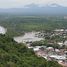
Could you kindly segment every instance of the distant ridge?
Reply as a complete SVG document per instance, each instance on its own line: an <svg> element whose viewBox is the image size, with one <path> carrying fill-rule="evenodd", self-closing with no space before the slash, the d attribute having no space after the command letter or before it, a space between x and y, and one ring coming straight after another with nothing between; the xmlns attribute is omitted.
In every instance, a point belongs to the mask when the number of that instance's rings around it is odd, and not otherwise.
<svg viewBox="0 0 67 67"><path fill-rule="evenodd" d="M26 5L23 7L34 8L39 7L39 5L33 3L31 4Z"/></svg>
<svg viewBox="0 0 67 67"><path fill-rule="evenodd" d="M46 6L40 7L39 5L35 4L29 4L25 6L22 8L16 8L4 9L0 9L0 13L9 13L13 14L11 13L16 14L29 15L67 15L67 7L64 7L58 4L54 3L53 3L51 4L50 4Z"/></svg>
<svg viewBox="0 0 67 67"><path fill-rule="evenodd" d="M53 4L50 4L47 6L52 7L64 7L60 5L55 3L51 3Z"/></svg>

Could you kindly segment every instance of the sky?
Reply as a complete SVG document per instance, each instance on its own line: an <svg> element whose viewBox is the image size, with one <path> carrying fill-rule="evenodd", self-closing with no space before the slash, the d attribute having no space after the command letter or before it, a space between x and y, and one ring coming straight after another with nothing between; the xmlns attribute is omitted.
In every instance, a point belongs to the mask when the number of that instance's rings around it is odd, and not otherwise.
<svg viewBox="0 0 67 67"><path fill-rule="evenodd" d="M26 5L34 3L35 4L42 6L44 6L48 4L48 5L54 3L67 7L67 0L0 0L0 8L20 8L25 6Z"/></svg>

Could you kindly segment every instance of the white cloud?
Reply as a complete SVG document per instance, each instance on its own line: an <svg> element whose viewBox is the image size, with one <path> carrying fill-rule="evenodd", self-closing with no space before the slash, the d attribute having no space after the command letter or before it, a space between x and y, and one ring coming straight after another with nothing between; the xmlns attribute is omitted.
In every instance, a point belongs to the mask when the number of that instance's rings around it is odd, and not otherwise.
<svg viewBox="0 0 67 67"><path fill-rule="evenodd" d="M52 4L50 3L55 3L65 6L67 6L67 0L0 0L0 8L9 8L22 7L25 5L32 3L43 5Z"/></svg>

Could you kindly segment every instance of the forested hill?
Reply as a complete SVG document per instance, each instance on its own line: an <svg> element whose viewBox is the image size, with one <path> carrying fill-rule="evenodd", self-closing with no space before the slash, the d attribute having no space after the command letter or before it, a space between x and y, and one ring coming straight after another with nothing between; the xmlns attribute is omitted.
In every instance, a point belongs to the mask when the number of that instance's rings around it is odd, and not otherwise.
<svg viewBox="0 0 67 67"><path fill-rule="evenodd" d="M0 67L61 67L57 62L51 61L46 61L45 59L37 57L31 49L25 48L27 47L23 45L25 44L19 44L14 41L10 36L2 35L0 35Z"/></svg>

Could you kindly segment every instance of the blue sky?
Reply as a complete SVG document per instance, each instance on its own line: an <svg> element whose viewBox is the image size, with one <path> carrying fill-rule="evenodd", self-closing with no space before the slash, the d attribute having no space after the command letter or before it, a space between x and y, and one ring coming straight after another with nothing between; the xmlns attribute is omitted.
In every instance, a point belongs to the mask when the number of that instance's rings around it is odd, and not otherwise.
<svg viewBox="0 0 67 67"><path fill-rule="evenodd" d="M45 5L54 3L67 7L67 0L0 0L0 8L16 8L20 7L20 8L24 6L25 5L31 4L32 3L37 4L41 6L44 6Z"/></svg>

